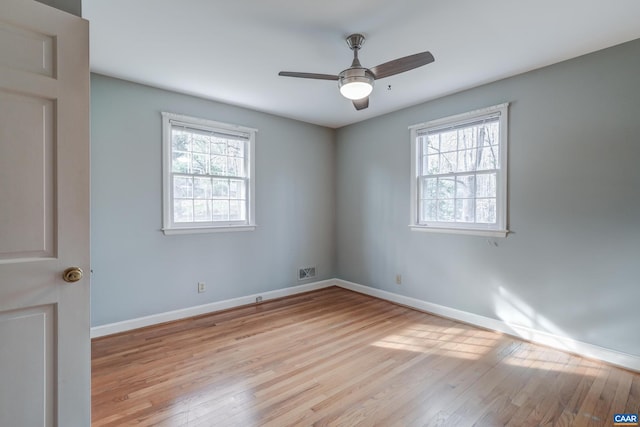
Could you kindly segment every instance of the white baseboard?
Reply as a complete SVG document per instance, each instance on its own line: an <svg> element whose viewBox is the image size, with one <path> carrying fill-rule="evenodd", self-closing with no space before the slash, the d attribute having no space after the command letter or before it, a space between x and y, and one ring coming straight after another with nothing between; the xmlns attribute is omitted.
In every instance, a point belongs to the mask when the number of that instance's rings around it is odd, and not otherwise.
<svg viewBox="0 0 640 427"><path fill-rule="evenodd" d="M600 360L627 369L640 372L640 356L624 353L583 342L575 340L571 338L512 324L499 320L424 301L417 299L339 279L335 279L335 285L350 290L382 299L471 325L504 333L522 339L586 357Z"/></svg>
<svg viewBox="0 0 640 427"><path fill-rule="evenodd" d="M255 303L256 297L260 296L265 301L269 300L311 291L337 285L335 280L331 279L302 285L279 289L221 301L176 310L109 324L93 327L91 329L91 338L96 338L153 325L182 319L250 304Z"/></svg>

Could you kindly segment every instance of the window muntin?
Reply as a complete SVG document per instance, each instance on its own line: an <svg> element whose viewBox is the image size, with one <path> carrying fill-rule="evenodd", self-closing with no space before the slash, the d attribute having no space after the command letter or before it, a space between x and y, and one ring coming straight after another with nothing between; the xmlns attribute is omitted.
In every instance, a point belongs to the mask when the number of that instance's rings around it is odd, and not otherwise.
<svg viewBox="0 0 640 427"><path fill-rule="evenodd" d="M249 226L253 225L253 204L251 200L253 193L252 153L256 130L168 113L163 113L163 132L165 159L165 189L164 230L178 229L196 231L211 231L216 229Z"/></svg>
<svg viewBox="0 0 640 427"><path fill-rule="evenodd" d="M462 230L499 231L506 234L506 140L507 104L492 107L411 127L414 159L412 190L412 226L423 228Z"/></svg>

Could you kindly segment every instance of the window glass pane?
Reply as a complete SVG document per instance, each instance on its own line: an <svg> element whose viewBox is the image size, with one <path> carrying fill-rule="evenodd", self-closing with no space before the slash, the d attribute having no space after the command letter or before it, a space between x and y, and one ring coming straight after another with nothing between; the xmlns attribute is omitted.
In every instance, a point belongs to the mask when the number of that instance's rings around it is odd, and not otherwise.
<svg viewBox="0 0 640 427"><path fill-rule="evenodd" d="M193 198L193 178L189 177L173 176L173 194L174 198Z"/></svg>
<svg viewBox="0 0 640 427"><path fill-rule="evenodd" d="M222 155L226 155L227 153L227 146L226 142L218 140L219 139L213 139L211 144L210 147L210 153L213 154Z"/></svg>
<svg viewBox="0 0 640 427"><path fill-rule="evenodd" d="M178 199L174 199L174 222L178 223L183 222L193 222L193 201L189 199L190 200Z"/></svg>
<svg viewBox="0 0 640 427"><path fill-rule="evenodd" d="M229 203L230 208L229 215L229 219L233 221L238 221L245 220L246 213L245 200L231 200Z"/></svg>
<svg viewBox="0 0 640 427"><path fill-rule="evenodd" d="M245 157L244 153L245 143L244 141L233 140L229 140L228 143L228 155L230 156L241 157Z"/></svg>
<svg viewBox="0 0 640 427"><path fill-rule="evenodd" d="M475 219L476 223L483 223L492 224L496 222L496 199L476 199L476 217Z"/></svg>
<svg viewBox="0 0 640 427"><path fill-rule="evenodd" d="M467 150L463 150L458 152L457 169L458 172L463 172L474 171L476 168L476 157L477 149L469 149Z"/></svg>
<svg viewBox="0 0 640 427"><path fill-rule="evenodd" d="M210 160L210 175L227 175L227 156L211 155Z"/></svg>
<svg viewBox="0 0 640 427"><path fill-rule="evenodd" d="M437 221L437 200L420 200L420 222L426 222Z"/></svg>
<svg viewBox="0 0 640 427"><path fill-rule="evenodd" d="M244 158L232 157L228 157L228 176L236 176L243 177L245 176L244 167Z"/></svg>
<svg viewBox="0 0 640 427"><path fill-rule="evenodd" d="M453 222L455 218L454 211L454 199L447 199L445 200L438 200L437 203L438 209L437 220L444 222Z"/></svg>
<svg viewBox="0 0 640 427"><path fill-rule="evenodd" d="M229 198L229 180L225 179L213 179L213 198Z"/></svg>
<svg viewBox="0 0 640 427"><path fill-rule="evenodd" d="M474 199L457 199L455 202L455 221L460 222L473 223L475 220L475 215L474 208L475 206Z"/></svg>
<svg viewBox="0 0 640 427"><path fill-rule="evenodd" d="M229 200L213 200L212 205L213 213L212 211L213 221L227 221L229 218Z"/></svg>
<svg viewBox="0 0 640 427"><path fill-rule="evenodd" d="M498 166L497 156L498 156L498 146L486 146L479 150L478 154L477 165L477 170L485 170L496 169Z"/></svg>
<svg viewBox="0 0 640 427"><path fill-rule="evenodd" d="M194 221L199 222L212 222L212 200L194 200L193 205L194 203Z"/></svg>
<svg viewBox="0 0 640 427"><path fill-rule="evenodd" d="M437 195L439 199L453 199L455 194L455 178L438 178L438 193Z"/></svg>
<svg viewBox="0 0 640 427"><path fill-rule="evenodd" d="M456 198L471 198L475 197L475 175L460 175L455 178L456 182Z"/></svg>
<svg viewBox="0 0 640 427"><path fill-rule="evenodd" d="M440 164L439 173L446 173L455 172L456 170L457 156L457 152L449 152L441 154L440 159Z"/></svg>
<svg viewBox="0 0 640 427"><path fill-rule="evenodd" d="M475 148L477 144L474 129L473 127L466 127L468 128L458 129L458 150L470 149Z"/></svg>
<svg viewBox="0 0 640 427"><path fill-rule="evenodd" d="M439 152L440 151L439 138L439 134L433 134L435 135L430 135L427 137L423 137L427 142L427 148L423 149L423 153L430 154L435 154Z"/></svg>
<svg viewBox="0 0 640 427"><path fill-rule="evenodd" d="M204 135L194 134L192 137L192 151L198 153L209 154L209 137Z"/></svg>
<svg viewBox="0 0 640 427"><path fill-rule="evenodd" d="M205 154L195 153L195 151L192 155L191 169L191 173L196 174L208 174L209 170L208 165L209 156Z"/></svg>
<svg viewBox="0 0 640 427"><path fill-rule="evenodd" d="M190 164L191 162L191 156L189 152L177 151L172 153L172 172L189 173Z"/></svg>
<svg viewBox="0 0 640 427"><path fill-rule="evenodd" d="M174 129L172 132L172 151L190 151L190 143L189 134L183 131Z"/></svg>
<svg viewBox="0 0 640 427"><path fill-rule="evenodd" d="M423 178L421 187L422 193L420 197L424 199L433 199L437 198L437 178Z"/></svg>
<svg viewBox="0 0 640 427"><path fill-rule="evenodd" d="M193 185L194 187L193 194L193 198L198 199L210 199L212 194L212 185L211 178L205 177L195 177Z"/></svg>
<svg viewBox="0 0 640 427"><path fill-rule="evenodd" d="M499 140L499 123L496 119L496 121L486 123L481 129L481 134L484 139L483 141L484 145L497 145Z"/></svg>
<svg viewBox="0 0 640 427"><path fill-rule="evenodd" d="M440 152L444 152L455 151L457 150L457 130L450 130L452 131L447 131L440 133Z"/></svg>
<svg viewBox="0 0 640 427"><path fill-rule="evenodd" d="M440 156L436 154L437 155L431 155L427 156L427 166L426 170L427 174L435 174L439 173L439 160Z"/></svg>
<svg viewBox="0 0 640 427"><path fill-rule="evenodd" d="M483 174L478 174L476 180L476 191L475 196L485 198L487 197L492 198L496 198L496 173L487 173Z"/></svg>
<svg viewBox="0 0 640 427"><path fill-rule="evenodd" d="M238 180L230 180L229 187L229 199L246 199L245 190L245 182Z"/></svg>

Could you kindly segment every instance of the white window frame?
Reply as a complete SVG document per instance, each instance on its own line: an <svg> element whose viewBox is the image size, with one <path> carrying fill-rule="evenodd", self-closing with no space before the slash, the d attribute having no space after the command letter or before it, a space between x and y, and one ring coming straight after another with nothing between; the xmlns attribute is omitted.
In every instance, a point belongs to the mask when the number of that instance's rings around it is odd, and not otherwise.
<svg viewBox="0 0 640 427"><path fill-rule="evenodd" d="M256 229L255 214L255 142L257 129L167 112L162 112L163 174L163 231L164 235L238 231L252 231ZM198 222L174 223L173 217L172 153L171 129L174 125L199 130L210 131L225 134L246 137L248 141L246 153L246 163L245 167L247 175L246 201L247 205L246 221L216 221L203 223Z"/></svg>
<svg viewBox="0 0 640 427"><path fill-rule="evenodd" d="M508 202L507 198L508 158L508 111L509 103L501 104L434 120L410 126L411 142L411 179L410 228L415 231L478 235L490 237L506 237L508 233ZM459 222L439 222L419 223L419 186L418 182L421 168L420 163L422 159L418 138L419 134L429 130L440 130L444 128L462 125L468 122L473 122L483 118L499 116L500 138L499 145L500 151L499 158L500 166L496 174L496 224L465 223Z"/></svg>

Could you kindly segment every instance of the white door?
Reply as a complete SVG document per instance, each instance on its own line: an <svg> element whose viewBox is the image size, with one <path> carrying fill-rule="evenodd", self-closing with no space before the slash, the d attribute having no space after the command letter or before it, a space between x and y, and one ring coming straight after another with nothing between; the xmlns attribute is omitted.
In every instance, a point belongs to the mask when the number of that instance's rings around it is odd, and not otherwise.
<svg viewBox="0 0 640 427"><path fill-rule="evenodd" d="M0 426L13 427L45 426L86 427L90 425L89 251L89 100L88 21L30 0L0 0ZM63 281L63 271L71 266L84 270L84 277L74 282ZM66 278L72 280L80 278L77 269Z"/></svg>

